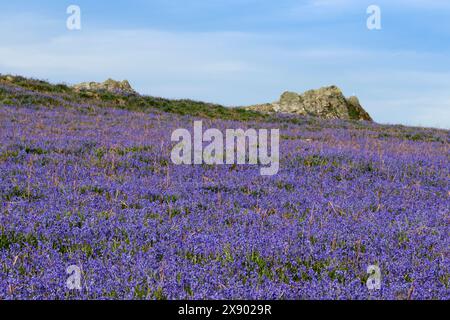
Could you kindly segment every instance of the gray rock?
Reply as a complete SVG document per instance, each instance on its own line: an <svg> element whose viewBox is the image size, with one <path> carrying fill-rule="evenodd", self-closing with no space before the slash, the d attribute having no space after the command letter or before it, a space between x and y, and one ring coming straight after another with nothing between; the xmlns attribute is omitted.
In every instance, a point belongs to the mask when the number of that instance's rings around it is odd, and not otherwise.
<svg viewBox="0 0 450 320"><path fill-rule="evenodd" d="M92 91L107 91L111 92L132 93L136 93L127 80L120 81L116 81L112 79L108 79L102 83L94 82L84 82L73 86L74 89L79 91L83 90Z"/></svg>
<svg viewBox="0 0 450 320"><path fill-rule="evenodd" d="M272 103L247 107L247 109L263 112L274 113L278 112L314 116L327 119L365 120L372 121L371 117L362 107L357 97L351 97L347 99L339 88L335 86L330 86L314 90L309 90L302 94L298 94L293 92L284 92L281 96L279 101Z"/></svg>

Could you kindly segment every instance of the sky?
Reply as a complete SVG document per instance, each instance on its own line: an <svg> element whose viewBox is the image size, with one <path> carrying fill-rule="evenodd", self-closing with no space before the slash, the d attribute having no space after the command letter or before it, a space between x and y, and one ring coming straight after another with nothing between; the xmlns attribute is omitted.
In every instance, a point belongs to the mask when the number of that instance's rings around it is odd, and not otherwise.
<svg viewBox="0 0 450 320"><path fill-rule="evenodd" d="M253 0L184 0L49 1L0 0L0 74L15 74L71 84L86 81L103 81L108 78L119 80L127 79L136 90L143 94L172 98L188 98L234 106L241 106L276 101L284 91L300 92L330 85L338 85L347 96L356 95L375 121L380 123L435 127L450 129L450 0L281 0L277 1ZM68 5L78 5L81 10L81 30L69 30L66 25ZM381 30L367 29L367 7L377 5L381 11Z"/></svg>

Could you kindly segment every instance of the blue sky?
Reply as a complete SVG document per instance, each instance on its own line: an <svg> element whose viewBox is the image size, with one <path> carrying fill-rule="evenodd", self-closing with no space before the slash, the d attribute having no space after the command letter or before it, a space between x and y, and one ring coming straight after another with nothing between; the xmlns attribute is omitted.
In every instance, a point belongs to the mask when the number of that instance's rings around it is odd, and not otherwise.
<svg viewBox="0 0 450 320"><path fill-rule="evenodd" d="M172 98L190 98L236 106L275 101L286 90L299 92L332 84L340 86L346 95L357 95L364 106L377 122L450 128L450 0L370 0L312 0L308 1L202 0L38 1L17 0L13 2L0 1L0 72L18 74L61 82L102 81L109 77L128 80L141 93ZM70 32L66 27L66 8L72 4L80 5L82 30ZM367 30L367 7L374 4L381 8L382 30Z"/></svg>

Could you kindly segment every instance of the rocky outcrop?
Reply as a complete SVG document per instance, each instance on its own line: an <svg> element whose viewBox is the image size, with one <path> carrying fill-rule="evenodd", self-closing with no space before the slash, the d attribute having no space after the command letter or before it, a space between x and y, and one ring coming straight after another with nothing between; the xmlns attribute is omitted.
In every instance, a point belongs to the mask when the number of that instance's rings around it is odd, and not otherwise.
<svg viewBox="0 0 450 320"><path fill-rule="evenodd" d="M73 86L74 89L79 91L83 90L92 91L107 91L111 92L132 93L136 93L127 80L120 81L116 81L112 79L109 79L101 83L95 82L84 82Z"/></svg>
<svg viewBox="0 0 450 320"><path fill-rule="evenodd" d="M373 121L370 116L361 105L357 97L352 97L346 98L338 87L333 86L313 90L309 90L302 94L298 94L293 92L286 92L282 94L279 101L271 103L247 107L246 109L251 110L270 113L287 113L303 115L308 115L328 119L362 120Z"/></svg>

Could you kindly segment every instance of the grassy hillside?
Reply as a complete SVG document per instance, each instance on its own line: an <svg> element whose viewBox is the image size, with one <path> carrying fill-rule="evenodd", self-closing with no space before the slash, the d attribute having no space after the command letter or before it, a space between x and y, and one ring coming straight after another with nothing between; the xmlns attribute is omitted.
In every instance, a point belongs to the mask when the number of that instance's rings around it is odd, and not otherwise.
<svg viewBox="0 0 450 320"><path fill-rule="evenodd" d="M97 106L112 106L132 111L153 111L157 110L176 114L196 116L206 118L217 118L231 120L252 120L263 119L268 117L260 113L239 108L228 108L221 105L196 101L185 99L177 100L134 94L129 94L115 93L104 91L93 92L87 91L77 91L65 84L51 84L46 81L16 76L0 75L0 104L7 105L26 105L30 103L47 107L62 106L90 105ZM5 86L14 87L17 94L13 95L11 91L6 90Z"/></svg>
<svg viewBox="0 0 450 320"><path fill-rule="evenodd" d="M346 128L354 130L364 130L369 129L373 131L375 135L383 139L392 137L403 140L437 142L445 143L449 140L448 131L428 128L412 127L400 125L382 125L365 121L349 120L325 120L317 118L283 114L267 114L256 111L246 110L242 108L230 108L217 104L195 101L187 99L176 100L136 94L129 94L106 92L77 91L65 84L52 84L46 81L18 76L0 75L0 105L21 107L28 106L35 108L44 107L48 108L63 107L81 109L82 112L89 112L97 108L117 108L130 111L160 113L168 113L185 116L189 116L206 119L235 120L233 121L277 123L282 126L295 125L304 125L312 131L319 131L325 128Z"/></svg>

